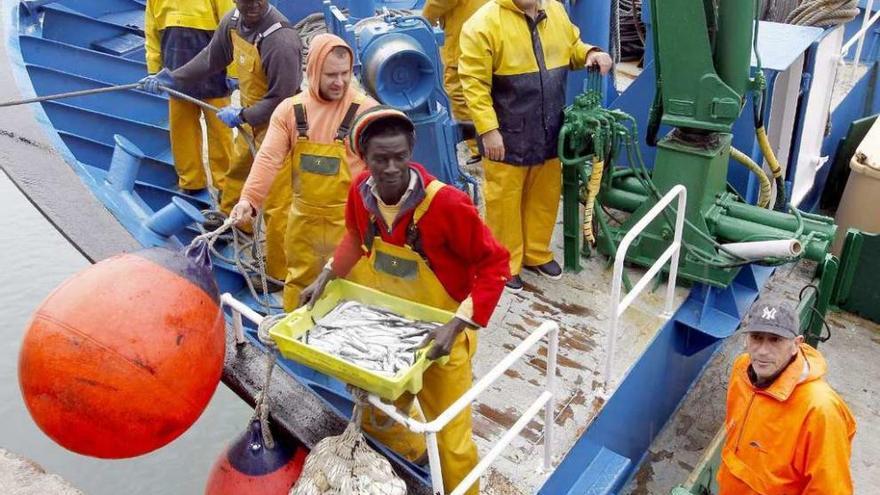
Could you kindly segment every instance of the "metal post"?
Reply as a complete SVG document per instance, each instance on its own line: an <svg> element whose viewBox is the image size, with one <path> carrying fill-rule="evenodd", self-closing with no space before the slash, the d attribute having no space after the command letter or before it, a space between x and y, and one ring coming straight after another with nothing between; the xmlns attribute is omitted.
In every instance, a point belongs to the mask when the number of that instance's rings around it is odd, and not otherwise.
<svg viewBox="0 0 880 495"><path fill-rule="evenodd" d="M434 494L445 495L442 474L442 470L437 439L437 434L434 432L426 432L426 443L429 460L429 464L431 475L431 480L433 492Z"/></svg>
<svg viewBox="0 0 880 495"><path fill-rule="evenodd" d="M840 53L841 59L857 41L862 40L866 34L868 29L880 18L880 10L878 13L873 16L868 20L866 25L863 24L863 27L846 42L843 46ZM870 13L866 13L866 15L870 15Z"/></svg>
<svg viewBox="0 0 880 495"><path fill-rule="evenodd" d="M851 67L850 74L850 80L854 80L856 75L857 68L859 64L861 55L863 49L865 33L864 33L857 39L859 39ZM874 0L867 0L866 8L863 17L862 26L860 32L866 31L872 13Z"/></svg>
<svg viewBox="0 0 880 495"><path fill-rule="evenodd" d="M687 196L687 191L684 189L678 197L677 215L676 220L673 243L674 249L670 262L670 268L667 283L667 287L665 307L663 315L666 318L671 318L673 314L673 304L679 264L681 247L681 238L683 230L683 225L684 217L681 213L686 208Z"/></svg>
<svg viewBox="0 0 880 495"><path fill-rule="evenodd" d="M459 484L449 495L462 495L468 488L474 484L488 467L500 454L503 449L515 438L516 438L543 406L550 401L551 397L550 393L545 391L526 411L502 437L497 441L486 455L481 460L478 464Z"/></svg>
<svg viewBox="0 0 880 495"><path fill-rule="evenodd" d="M221 295L221 303L229 307L232 311L233 327L235 334L236 344L241 344L245 342L242 320L242 315L254 323L259 325L265 317L257 313L247 305L236 299L229 293L225 293Z"/></svg>
<svg viewBox="0 0 880 495"><path fill-rule="evenodd" d="M243 328L243 324L241 314L237 311L233 309L232 312L232 322L235 340L236 345L240 345L245 343L245 338Z"/></svg>
<svg viewBox="0 0 880 495"><path fill-rule="evenodd" d="M545 405L544 420L544 468L546 472L552 470L552 459L553 433L555 425L555 415L554 415L556 391L556 372L559 332L559 328L555 328L549 333L548 353L546 373L546 389L551 393L551 397Z"/></svg>

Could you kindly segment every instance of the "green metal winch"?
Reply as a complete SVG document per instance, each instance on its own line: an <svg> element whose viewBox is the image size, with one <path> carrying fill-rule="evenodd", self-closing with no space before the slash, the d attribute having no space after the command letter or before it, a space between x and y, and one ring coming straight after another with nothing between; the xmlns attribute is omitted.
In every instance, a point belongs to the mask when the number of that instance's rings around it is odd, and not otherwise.
<svg viewBox="0 0 880 495"><path fill-rule="evenodd" d="M657 91L648 127L648 140L658 148L653 170L649 171L642 160L635 119L623 112L601 108L600 81L595 73L586 81L586 89L565 112L565 120L559 139L559 153L563 166L565 269L579 271L583 240L596 244L601 253L614 256L618 241L674 186L680 184L688 189L679 276L691 280L726 288L744 264L756 261L779 264L803 257L824 263L837 229L832 219L799 211L785 203L780 171L772 170L777 186L777 206L789 211L774 211L745 203L726 183L731 152L732 126L742 111L745 97L751 90L759 100L764 87L762 71L750 80L750 56L757 29L754 2L719 2L717 7L693 0L652 0ZM670 207L649 226L627 251L627 260L641 266L651 267L672 242L675 211ZM795 239L800 249L791 255L754 259L733 251L724 244ZM756 110L756 132L763 145L766 141L760 110ZM655 137L661 123L673 129L657 143ZM581 222L580 206L583 202L585 220ZM775 158L768 157L772 169ZM703 7L705 15L694 7Z"/></svg>

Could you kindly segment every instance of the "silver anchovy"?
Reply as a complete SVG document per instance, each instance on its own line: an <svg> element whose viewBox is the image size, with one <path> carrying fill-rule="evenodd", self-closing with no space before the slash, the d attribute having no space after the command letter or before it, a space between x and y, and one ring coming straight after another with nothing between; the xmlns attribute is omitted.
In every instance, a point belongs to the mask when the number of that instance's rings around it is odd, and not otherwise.
<svg viewBox="0 0 880 495"><path fill-rule="evenodd" d="M393 376L412 367L415 361L417 347L431 330L440 325L434 322L411 320L384 309L362 304L354 301L343 301L319 319L313 320L316 325L299 338L304 343L371 371L386 376Z"/></svg>

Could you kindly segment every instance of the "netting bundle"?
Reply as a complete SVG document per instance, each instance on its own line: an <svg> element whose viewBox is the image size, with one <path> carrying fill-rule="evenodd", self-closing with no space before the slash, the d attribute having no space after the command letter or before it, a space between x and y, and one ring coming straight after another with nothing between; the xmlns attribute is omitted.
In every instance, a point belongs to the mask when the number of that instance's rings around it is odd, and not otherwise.
<svg viewBox="0 0 880 495"><path fill-rule="evenodd" d="M406 484L396 475L387 459L372 449L368 444L360 429L360 421L362 405L356 405L352 420L341 435L324 438L316 445L307 458L299 479L290 491L288 495L406 495Z"/></svg>

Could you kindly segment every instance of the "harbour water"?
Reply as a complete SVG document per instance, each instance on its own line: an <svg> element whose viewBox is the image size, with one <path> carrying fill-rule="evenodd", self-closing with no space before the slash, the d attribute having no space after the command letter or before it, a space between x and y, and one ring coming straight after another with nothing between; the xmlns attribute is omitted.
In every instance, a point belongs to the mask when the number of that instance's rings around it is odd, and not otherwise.
<svg viewBox="0 0 880 495"><path fill-rule="evenodd" d="M31 419L22 400L18 385L17 366L19 348L31 312L56 285L88 264L87 260L47 221L4 174L0 172L0 313L3 323L0 329L0 446L35 461L48 471L60 475L88 495L115 494L202 494L211 465L229 441L245 428L252 410L221 384L207 409L193 427L178 439L156 452L134 459L109 461L81 456L63 449L42 433Z"/></svg>

